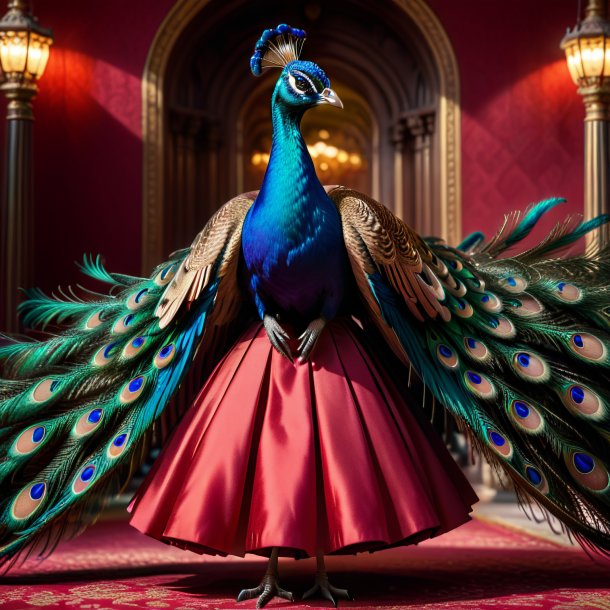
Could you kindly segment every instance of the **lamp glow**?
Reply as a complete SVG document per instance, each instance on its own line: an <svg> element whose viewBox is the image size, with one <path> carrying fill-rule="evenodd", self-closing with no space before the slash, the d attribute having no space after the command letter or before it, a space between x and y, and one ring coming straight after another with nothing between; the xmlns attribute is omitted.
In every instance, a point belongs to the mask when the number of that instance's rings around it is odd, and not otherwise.
<svg viewBox="0 0 610 610"><path fill-rule="evenodd" d="M0 64L6 80L12 82L35 83L43 74L47 65L50 47L53 41L51 31L41 27L29 11L26 3L21 0L13 0L9 5L9 10L0 22Z"/></svg>
<svg viewBox="0 0 610 610"><path fill-rule="evenodd" d="M561 48L565 51L568 68L573 81L579 88L590 87L602 87L610 74L610 26L597 5L601 3L594 1L589 4L586 18L575 26L572 30L568 30L561 43Z"/></svg>
<svg viewBox="0 0 610 610"><path fill-rule="evenodd" d="M571 77L583 99L585 107L585 174L584 203L585 219L590 219L608 211L608 197L610 193L610 144L608 126L610 119L610 24L607 20L607 0L588 0L584 19L580 20L572 30L568 30L560 44L565 53L567 65ZM603 240L603 230L587 237L588 243L600 245Z"/></svg>
<svg viewBox="0 0 610 610"><path fill-rule="evenodd" d="M37 92L37 81L43 76L49 57L49 50L53 40L51 31L41 27L31 12L29 0L9 0L7 13L0 20L0 87L8 101L7 107L5 189L5 204L10 213L2 213L7 222L0 224L0 264L3 269L4 284L3 297L5 317L0 326L12 332L18 331L19 325L15 315L19 298L18 287L32 285L33 261L31 254L33 244L32 225L32 190L33 158L32 154L33 102Z"/></svg>

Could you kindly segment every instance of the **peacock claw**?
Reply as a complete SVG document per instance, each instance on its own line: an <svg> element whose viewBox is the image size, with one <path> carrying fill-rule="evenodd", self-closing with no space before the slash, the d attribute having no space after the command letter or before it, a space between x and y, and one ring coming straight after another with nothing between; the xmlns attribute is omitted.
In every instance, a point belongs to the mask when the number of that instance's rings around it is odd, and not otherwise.
<svg viewBox="0 0 610 610"><path fill-rule="evenodd" d="M266 314L264 317L263 322L267 335L273 347L283 356L292 362L293 358L288 341L289 337L288 333L284 330L277 320L273 316Z"/></svg>
<svg viewBox="0 0 610 610"><path fill-rule="evenodd" d="M298 347L299 357L299 361L302 363L308 359L320 335L326 324L326 320L321 317L316 319L315 319L309 324L307 328L299 337L300 343Z"/></svg>
<svg viewBox="0 0 610 610"><path fill-rule="evenodd" d="M277 574L273 573L267 573L258 587L242 590L237 597L237 601L240 602L258 597L256 608L262 608L271 600L275 597L279 597L290 601L294 601L294 597L292 593L283 589L279 586Z"/></svg>
<svg viewBox="0 0 610 610"><path fill-rule="evenodd" d="M314 586L303 594L302 599L308 599L318 594L323 598L331 602L335 608L337 607L339 599L351 600L353 599L348 590L337 588L330 584L327 573L325 572L317 572Z"/></svg>

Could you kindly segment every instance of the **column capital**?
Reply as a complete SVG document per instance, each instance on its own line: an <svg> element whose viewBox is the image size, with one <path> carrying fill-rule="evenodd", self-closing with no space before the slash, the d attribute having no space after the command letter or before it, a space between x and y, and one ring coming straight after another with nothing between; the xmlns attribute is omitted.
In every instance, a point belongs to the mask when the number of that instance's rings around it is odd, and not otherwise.
<svg viewBox="0 0 610 610"><path fill-rule="evenodd" d="M432 108L426 108L402 113L392 128L392 141L397 147L401 147L409 140L419 137L433 134L435 130L436 116L436 109Z"/></svg>

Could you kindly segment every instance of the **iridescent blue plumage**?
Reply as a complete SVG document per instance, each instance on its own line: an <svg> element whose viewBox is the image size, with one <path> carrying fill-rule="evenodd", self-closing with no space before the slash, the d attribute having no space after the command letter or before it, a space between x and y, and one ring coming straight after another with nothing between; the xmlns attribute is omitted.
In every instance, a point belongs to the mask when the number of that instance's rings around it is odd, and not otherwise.
<svg viewBox="0 0 610 610"><path fill-rule="evenodd" d="M322 92L329 90L330 82L320 67L311 62L293 61L286 66L276 84L272 99L273 140L269 164L258 196L245 221L242 236L243 253L250 277L250 286L261 319L267 314L297 314L305 323L319 316L329 319L334 318L342 299L347 266L339 213L316 176L314 166L300 131L300 120L307 109L322 102ZM302 79L304 91L298 91L296 78Z"/></svg>

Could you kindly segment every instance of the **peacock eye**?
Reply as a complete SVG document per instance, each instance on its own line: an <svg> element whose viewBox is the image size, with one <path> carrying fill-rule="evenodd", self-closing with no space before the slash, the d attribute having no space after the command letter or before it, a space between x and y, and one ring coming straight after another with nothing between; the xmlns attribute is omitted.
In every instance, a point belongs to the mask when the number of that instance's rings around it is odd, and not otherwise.
<svg viewBox="0 0 610 610"><path fill-rule="evenodd" d="M299 74L291 74L291 79L295 92L302 94L310 94L314 93L314 89L310 81L306 78Z"/></svg>

